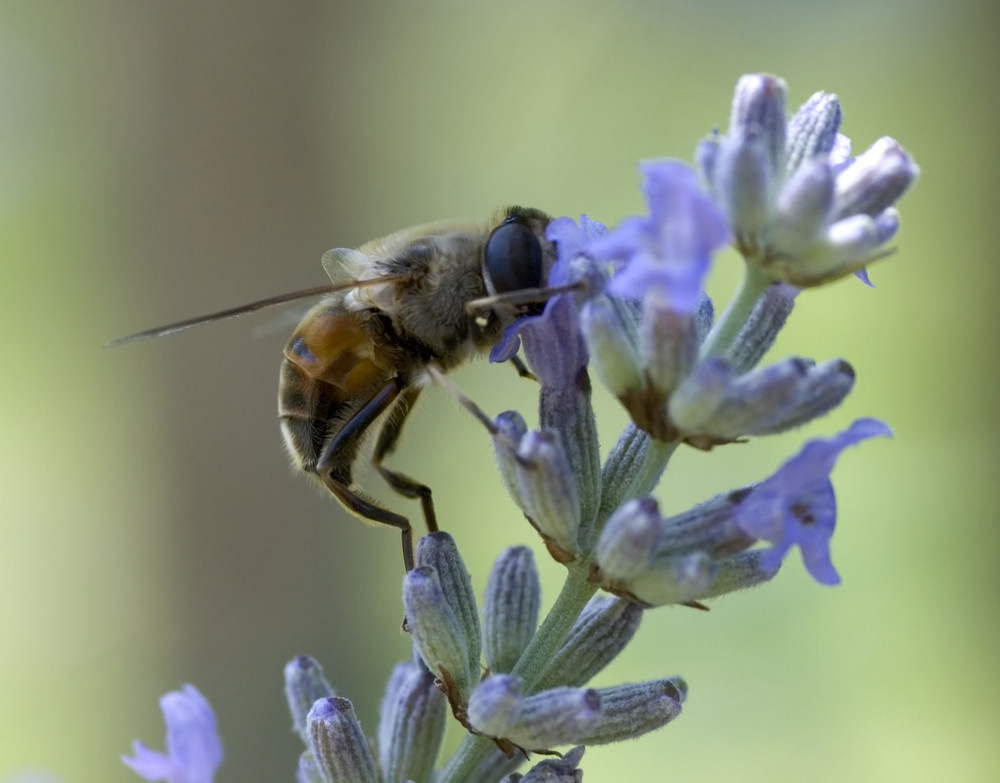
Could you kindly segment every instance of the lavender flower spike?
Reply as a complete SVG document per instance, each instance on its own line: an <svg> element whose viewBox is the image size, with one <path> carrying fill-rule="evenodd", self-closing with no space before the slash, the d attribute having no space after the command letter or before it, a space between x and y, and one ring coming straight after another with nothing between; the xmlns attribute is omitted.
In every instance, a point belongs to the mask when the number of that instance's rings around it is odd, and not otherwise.
<svg viewBox="0 0 1000 783"><path fill-rule="evenodd" d="M133 757L122 756L123 762L146 780L173 783L212 783L216 770L223 760L223 750L216 728L215 716L209 703L195 687L185 684L180 691L171 691L159 700L167 727L166 740L166 753L152 751L140 741L133 742Z"/></svg>
<svg viewBox="0 0 1000 783"><path fill-rule="evenodd" d="M841 451L870 437L891 437L891 431L885 423L869 418L855 421L848 429L828 439L817 439L806 444L799 454L789 460L772 476L754 488L736 510L736 523L749 535L771 542L773 546L764 553L762 565L776 568L793 545L799 545L807 571L821 584L834 585L840 583L840 578L830 559L829 542L835 527L836 508L833 487L828 477Z"/></svg>

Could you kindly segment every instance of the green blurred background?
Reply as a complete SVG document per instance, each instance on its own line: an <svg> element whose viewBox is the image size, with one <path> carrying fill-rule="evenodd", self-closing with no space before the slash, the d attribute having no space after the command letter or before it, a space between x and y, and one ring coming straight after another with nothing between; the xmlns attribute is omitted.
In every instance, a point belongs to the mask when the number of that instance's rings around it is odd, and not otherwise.
<svg viewBox="0 0 1000 783"><path fill-rule="evenodd" d="M137 329L324 282L319 255L414 223L446 217L484 217L500 204L520 202L563 215L589 214L610 224L642 208L635 162L652 156L690 157L697 139L727 118L731 91L740 73L767 70L787 78L793 108L819 88L839 93L857 152L885 133L900 139L923 167L918 188L905 198L898 254L872 269L875 291L852 280L804 296L773 355L845 356L857 367L859 386L840 411L803 431L706 454L682 451L657 493L670 511L770 473L810 435L832 433L859 416L883 416L897 435L848 452L835 472L841 515L833 552L845 583L829 590L808 581L797 557L768 588L717 601L709 614L669 608L647 614L637 639L598 684L682 673L692 688L681 720L637 742L587 751L587 781L997 780L998 774L996 383L995 225L997 171L995 149L998 18L988 2L552 2L270 3L257 0L41 2L6 0L0 7L0 307L4 381L0 385L0 781L39 768L76 783L136 780L118 759L136 737L162 748L161 693L191 681L213 701L228 754L219 781L292 780L299 750L282 698L282 665L296 653L313 654L371 732L385 677L409 647L400 633L398 537L357 523L288 469L275 422L276 367L292 321L272 312L160 341L104 351L101 344ZM440 520L457 537L479 591L500 548L535 539L498 484L486 435L444 393L431 389L393 462L433 486ZM454 378L486 411L533 410L533 388L508 369L479 364ZM625 420L615 401L598 400L606 447ZM723 298L735 283L736 259L723 255L711 291ZM543 563L545 597L555 597L560 568ZM417 505L383 494L393 505L419 519Z"/></svg>

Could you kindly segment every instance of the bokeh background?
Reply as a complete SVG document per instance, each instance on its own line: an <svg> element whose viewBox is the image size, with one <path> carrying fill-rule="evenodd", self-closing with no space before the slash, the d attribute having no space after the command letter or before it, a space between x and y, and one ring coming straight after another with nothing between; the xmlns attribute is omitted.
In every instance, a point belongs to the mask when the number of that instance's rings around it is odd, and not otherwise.
<svg viewBox="0 0 1000 783"><path fill-rule="evenodd" d="M136 780L118 759L136 736L161 748L160 694L189 681L214 703L228 756L218 781L292 780L299 748L283 703L281 668L295 653L313 654L372 731L385 676L409 648L400 631L398 537L357 523L288 469L275 422L276 366L296 315L260 314L156 342L104 351L104 342L141 328L324 282L319 255L414 223L454 216L479 218L512 201L612 223L642 209L635 162L660 155L690 158L697 139L727 118L731 91L740 73L767 70L787 78L793 108L819 88L839 93L856 151L887 133L901 140L923 167L920 185L905 198L898 254L872 268L875 291L851 280L804 295L773 356L847 357L858 370L859 385L840 411L798 433L707 453L680 452L657 493L670 511L770 473L811 435L828 435L862 415L886 418L897 437L847 452L835 473L841 516L833 551L845 583L833 590L809 582L796 558L769 587L715 602L709 614L666 608L647 614L636 640L598 684L682 673L692 686L684 715L668 728L633 743L590 750L584 760L587 781L997 780L998 687L996 405L996 154L997 16L986 1L686 2L347 2L6 0L0 7L0 323L0 781L42 770L68 783ZM459 542L480 592L493 558L505 546L535 540L500 488L485 433L443 393L427 392L393 463L433 486L439 517ZM533 410L532 385L482 362L454 378L486 411ZM722 255L711 285L720 307L736 281L736 258ZM606 447L625 420L616 402L598 402ZM560 568L543 562L545 596L555 597ZM418 520L417 505L381 494Z"/></svg>

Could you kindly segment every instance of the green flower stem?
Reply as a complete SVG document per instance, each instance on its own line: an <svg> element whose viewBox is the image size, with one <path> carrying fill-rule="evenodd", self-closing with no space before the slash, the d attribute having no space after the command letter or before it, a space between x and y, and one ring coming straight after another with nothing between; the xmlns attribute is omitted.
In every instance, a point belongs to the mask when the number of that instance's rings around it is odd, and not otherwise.
<svg viewBox="0 0 1000 783"><path fill-rule="evenodd" d="M590 563L585 560L571 564L568 568L567 578L556 600L544 621L519 659L511 673L523 679L526 694L531 692L533 687L578 618L585 606L597 591L597 585L588 581Z"/></svg>
<svg viewBox="0 0 1000 783"><path fill-rule="evenodd" d="M649 447L639 470L636 474L629 489L627 497L630 499L643 497L651 493L659 481L671 456L679 444L677 440L669 442L651 439Z"/></svg>
<svg viewBox="0 0 1000 783"><path fill-rule="evenodd" d="M726 353L747 321L752 310L759 298L766 290L773 280L764 273L754 259L747 259L744 268L744 275L736 294L702 345L701 357L723 357Z"/></svg>
<svg viewBox="0 0 1000 783"><path fill-rule="evenodd" d="M585 560L569 565L567 576L560 593L545 619L512 671L524 680L524 693L529 694L545 667L564 640L585 606L597 590L597 585L588 582L589 563ZM476 769L496 746L492 740L486 737L468 734L444 769L437 783L464 783L471 780Z"/></svg>

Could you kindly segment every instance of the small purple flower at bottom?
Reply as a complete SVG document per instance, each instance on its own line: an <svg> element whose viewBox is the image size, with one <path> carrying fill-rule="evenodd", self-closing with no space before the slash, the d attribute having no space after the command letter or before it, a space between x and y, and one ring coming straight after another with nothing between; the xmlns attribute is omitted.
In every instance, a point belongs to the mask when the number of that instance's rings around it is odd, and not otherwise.
<svg viewBox="0 0 1000 783"><path fill-rule="evenodd" d="M830 559L829 543L835 527L836 509L833 487L828 477L841 451L870 437L891 437L891 430L882 422L871 418L857 420L846 430L828 439L817 439L806 444L799 454L787 461L774 475L755 487L736 510L736 522L747 534L772 543L772 547L765 552L765 560L772 566L778 566L793 545L799 547L807 570L820 584L833 585L840 583L840 578Z"/></svg>
<svg viewBox="0 0 1000 783"><path fill-rule="evenodd" d="M166 740L166 754L152 750L138 740L133 743L133 757L123 756L122 761L146 780L173 783L212 783L216 770L223 760L223 749L217 732L215 716L209 703L197 689L190 685L184 685L181 691L169 692L159 700L167 727Z"/></svg>

